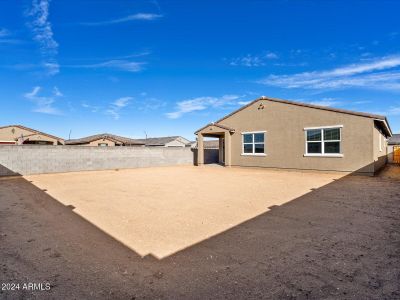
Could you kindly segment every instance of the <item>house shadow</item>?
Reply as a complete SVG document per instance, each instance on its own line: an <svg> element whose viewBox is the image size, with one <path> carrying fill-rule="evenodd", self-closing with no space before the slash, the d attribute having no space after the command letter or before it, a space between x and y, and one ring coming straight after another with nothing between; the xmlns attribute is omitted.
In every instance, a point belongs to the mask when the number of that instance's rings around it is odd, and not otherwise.
<svg viewBox="0 0 400 300"><path fill-rule="evenodd" d="M117 299L170 298L177 299L251 299L255 298L274 299L378 299L400 298L400 216L400 181L387 176L370 177L348 175L279 206L275 205L267 212L219 234L162 259L150 255L142 257L108 234L74 212L74 206L64 205L21 176L15 176L0 181L0 239L1 271L0 283L50 283L50 290L26 289L0 291L0 299L29 298L62 298L79 299L94 298Z"/></svg>

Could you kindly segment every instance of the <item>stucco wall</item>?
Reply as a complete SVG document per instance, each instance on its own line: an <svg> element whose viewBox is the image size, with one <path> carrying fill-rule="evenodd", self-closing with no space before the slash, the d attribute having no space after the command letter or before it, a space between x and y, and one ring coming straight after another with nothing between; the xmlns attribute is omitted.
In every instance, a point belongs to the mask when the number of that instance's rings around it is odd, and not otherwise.
<svg viewBox="0 0 400 300"><path fill-rule="evenodd" d="M26 175L31 174L50 173L92 170L115 169L188 164L193 164L193 154L190 148L156 148L134 147L91 147L69 146L33 146L28 145L20 146L8 146L4 145L0 147L0 176L19 174Z"/></svg>
<svg viewBox="0 0 400 300"><path fill-rule="evenodd" d="M259 101L219 123L235 129L235 133L231 137L231 147L232 155L231 162L233 166L249 166L322 170L326 170L368 173L374 173L374 148L373 136L374 124L372 119L358 116L299 106L267 101ZM305 157L305 127L335 126L343 124L341 150L343 157ZM266 130L265 138L266 156L242 156L242 132ZM264 105L264 109L259 109L260 102Z"/></svg>
<svg viewBox="0 0 400 300"><path fill-rule="evenodd" d="M373 131L374 159L374 169L376 173L378 171L387 164L387 142L384 136L380 130L375 126L373 127Z"/></svg>

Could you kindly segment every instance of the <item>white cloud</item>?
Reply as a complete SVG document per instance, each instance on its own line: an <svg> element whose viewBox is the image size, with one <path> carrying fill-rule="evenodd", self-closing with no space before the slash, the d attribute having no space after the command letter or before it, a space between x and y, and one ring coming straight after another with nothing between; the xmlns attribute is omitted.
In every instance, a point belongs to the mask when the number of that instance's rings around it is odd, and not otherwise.
<svg viewBox="0 0 400 300"><path fill-rule="evenodd" d="M57 97L62 97L63 95L57 87L55 86L53 89L53 94Z"/></svg>
<svg viewBox="0 0 400 300"><path fill-rule="evenodd" d="M396 69L392 71L383 71L400 67L400 56L392 56L373 60L367 62L350 65L326 71L320 71L306 72L289 75L271 75L266 78L258 82L267 85L285 88L322 89L340 89L352 87L358 87L389 90L400 90L400 70Z"/></svg>
<svg viewBox="0 0 400 300"><path fill-rule="evenodd" d="M41 93L42 88L39 86L35 86L32 90L31 92L24 93L24 97L35 104L35 106L33 110L33 112L43 113L47 114L60 115L61 113L54 105L56 101L56 98L62 97L62 93L58 90L57 86L53 88L53 94L50 96L39 96L40 91Z"/></svg>
<svg viewBox="0 0 400 300"><path fill-rule="evenodd" d="M88 22L80 23L80 25L93 26L99 26L116 24L129 22L132 21L150 21L158 19L164 16L160 15L162 14L146 13L139 13L130 15L124 17L111 20L96 22Z"/></svg>
<svg viewBox="0 0 400 300"><path fill-rule="evenodd" d="M27 12L27 16L31 18L29 25L31 29L33 34L33 38L38 44L45 61L43 65L47 70L49 75L56 75L59 71L59 67L57 62L55 58L58 52L58 43L54 39L54 35L52 30L52 26L48 19L49 15L49 8L50 0L33 0L31 9Z"/></svg>
<svg viewBox="0 0 400 300"><path fill-rule="evenodd" d="M209 108L224 107L222 106L236 104L236 100L238 100L242 96L234 95L225 95L221 97L199 97L191 99L187 99L182 101L177 102L176 107L176 111L172 112L166 113L166 116L171 119L175 119L179 118L185 114L195 111L200 111Z"/></svg>
<svg viewBox="0 0 400 300"><path fill-rule="evenodd" d="M254 55L248 54L244 56L234 58L230 60L229 64L232 66L238 66L253 67L257 67L266 65L266 61L269 60L278 59L278 55L276 53L270 52L266 52L265 54L259 55Z"/></svg>
<svg viewBox="0 0 400 300"><path fill-rule="evenodd" d="M252 101L238 101L238 104L241 105L246 105L250 103Z"/></svg>
<svg viewBox="0 0 400 300"><path fill-rule="evenodd" d="M117 99L111 103L109 108L106 110L106 114L112 115L114 119L117 120L120 118L120 113L123 108L129 105L130 101L133 100L133 97L124 97Z"/></svg>
<svg viewBox="0 0 400 300"><path fill-rule="evenodd" d="M333 106L337 106L341 104L342 104L342 102L337 100L333 98L322 98L321 100L313 101L306 101L309 103L315 105L322 106L326 106L328 107Z"/></svg>
<svg viewBox="0 0 400 300"><path fill-rule="evenodd" d="M4 28L0 28L0 38L3 38L9 36L10 34L9 30L8 30Z"/></svg>
<svg viewBox="0 0 400 300"><path fill-rule="evenodd" d="M129 72L138 72L143 70L146 63L144 62L136 62L125 60L111 60L103 62L93 64L77 65L73 65L68 67L78 68L82 68L97 69L106 68L124 71Z"/></svg>

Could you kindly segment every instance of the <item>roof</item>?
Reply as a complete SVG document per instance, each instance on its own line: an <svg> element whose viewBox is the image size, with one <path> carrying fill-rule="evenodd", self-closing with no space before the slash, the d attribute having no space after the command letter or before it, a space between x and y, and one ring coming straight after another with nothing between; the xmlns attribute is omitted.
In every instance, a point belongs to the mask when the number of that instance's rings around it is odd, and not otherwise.
<svg viewBox="0 0 400 300"><path fill-rule="evenodd" d="M134 140L149 146L163 146L169 143L178 139L179 138L183 138L180 136L169 136L165 137L158 137L143 139L136 139Z"/></svg>
<svg viewBox="0 0 400 300"><path fill-rule="evenodd" d="M219 147L219 140L217 139L213 140L205 140L203 141L203 145L204 149L218 149ZM193 148L197 149L197 141L193 141L195 142L191 142Z"/></svg>
<svg viewBox="0 0 400 300"><path fill-rule="evenodd" d="M388 144L391 145L400 145L400 134L393 134L391 138L388 140Z"/></svg>
<svg viewBox="0 0 400 300"><path fill-rule="evenodd" d="M20 125L8 125L0 127L0 129L11 127L17 127L21 129L33 132L34 134L38 134L46 136L60 141L64 141L64 139L59 137L42 132L31 128Z"/></svg>
<svg viewBox="0 0 400 300"><path fill-rule="evenodd" d="M211 122L213 123L210 123L204 126L195 132L196 133L210 126L214 126L230 131L230 132L234 132L236 130L232 128L216 122Z"/></svg>
<svg viewBox="0 0 400 300"><path fill-rule="evenodd" d="M136 140L130 138L118 136L113 134L106 133L100 134L85 137L77 139L72 139L64 141L66 145L76 145L89 143L96 140L103 139L107 139L116 142L122 143L126 145L144 145L144 143L139 142Z"/></svg>
<svg viewBox="0 0 400 300"><path fill-rule="evenodd" d="M335 108L305 103L274 98L262 96L262 97L256 99L227 115L215 122L205 126L195 132L196 133L210 125L218 126L216 124L237 113L259 101L268 101L281 103L286 104L299 106L316 109L330 111L340 113L353 115L363 117L371 118L375 120L383 122L387 128L388 137L392 135L392 134L386 117L382 115L367 113ZM217 124L220 126L222 124Z"/></svg>

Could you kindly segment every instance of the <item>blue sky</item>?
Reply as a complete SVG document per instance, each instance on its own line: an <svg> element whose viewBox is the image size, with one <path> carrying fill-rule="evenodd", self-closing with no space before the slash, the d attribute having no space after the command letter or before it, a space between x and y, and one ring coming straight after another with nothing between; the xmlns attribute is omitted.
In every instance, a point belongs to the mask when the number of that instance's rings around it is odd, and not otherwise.
<svg viewBox="0 0 400 300"><path fill-rule="evenodd" d="M71 138L104 132L133 137L143 137L146 131L148 136L181 135L194 140L194 131L207 123L214 121L251 100L263 95L354 110L386 114L394 132L400 132L400 1L263 1L259 0L235 1L155 1L90 1L22 0L0 2L0 125L21 124L67 138L71 129Z"/></svg>

